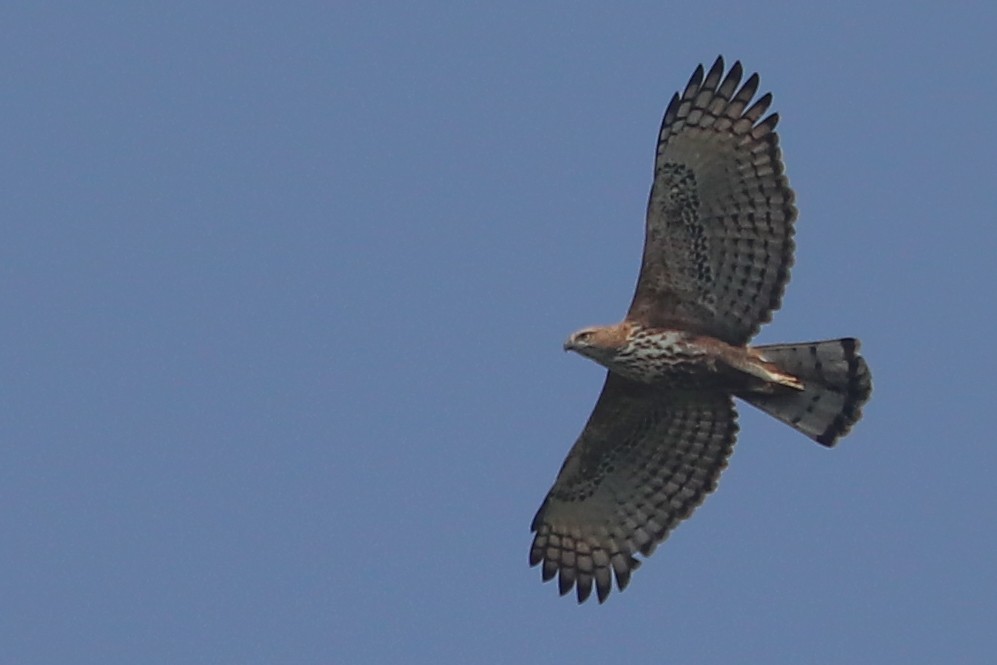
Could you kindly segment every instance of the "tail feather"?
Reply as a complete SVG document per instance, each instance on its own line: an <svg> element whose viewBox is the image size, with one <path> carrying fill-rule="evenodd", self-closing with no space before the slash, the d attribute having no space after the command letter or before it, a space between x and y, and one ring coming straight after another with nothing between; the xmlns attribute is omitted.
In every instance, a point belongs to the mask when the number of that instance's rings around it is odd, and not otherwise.
<svg viewBox="0 0 997 665"><path fill-rule="evenodd" d="M830 447L860 419L862 405L869 399L872 389L870 372L864 359L858 353L859 341L851 338L816 342L760 346L755 348L765 359L804 382L803 390L780 389L775 392L745 392L739 396L758 408L791 426L821 444Z"/></svg>

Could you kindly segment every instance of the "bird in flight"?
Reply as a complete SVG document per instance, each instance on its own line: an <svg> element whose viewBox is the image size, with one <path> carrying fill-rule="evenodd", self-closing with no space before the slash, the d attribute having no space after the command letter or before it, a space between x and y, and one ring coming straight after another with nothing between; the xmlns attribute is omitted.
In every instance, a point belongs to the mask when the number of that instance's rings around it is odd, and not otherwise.
<svg viewBox="0 0 997 665"><path fill-rule="evenodd" d="M658 137L653 182L648 203L642 264L633 300L624 321L614 325L585 328L571 335L563 346L608 368L607 377L596 405L532 523L531 566L540 565L544 582L557 577L562 596L575 588L579 604L587 600L594 586L600 604L610 595L614 580L622 592L640 563L635 554L646 556L713 491L733 449L737 432L734 396L760 409L829 448L854 425L871 393L871 375L855 338L749 347L748 343L779 306L794 258L794 194L785 176L776 129L778 114L765 115L773 97L766 93L752 103L760 81L755 73L742 83L743 69L738 61L727 72L721 56L706 73L699 65L682 93L676 93L667 108Z"/></svg>

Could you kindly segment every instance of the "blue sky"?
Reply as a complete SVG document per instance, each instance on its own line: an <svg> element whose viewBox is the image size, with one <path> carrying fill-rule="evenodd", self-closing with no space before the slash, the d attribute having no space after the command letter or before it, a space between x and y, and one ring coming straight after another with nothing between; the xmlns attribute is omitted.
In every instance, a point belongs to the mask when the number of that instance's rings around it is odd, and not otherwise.
<svg viewBox="0 0 997 665"><path fill-rule="evenodd" d="M985 3L915 9L904 3L769 3L509 4L183 3L27 3L0 11L3 225L0 261L0 661L14 663L470 663L591 662L766 663L991 662L997 601L993 427L997 157L994 10ZM782 310L758 338L762 343L859 335L876 385L863 422L835 450L824 450L771 419L742 406L740 443L716 494L647 561L625 593L579 607L527 566L529 523L595 401L603 370L560 349L571 330L622 317L636 279L655 136L666 103L697 65L721 54L759 72L781 115L782 146L800 210L797 262Z"/></svg>

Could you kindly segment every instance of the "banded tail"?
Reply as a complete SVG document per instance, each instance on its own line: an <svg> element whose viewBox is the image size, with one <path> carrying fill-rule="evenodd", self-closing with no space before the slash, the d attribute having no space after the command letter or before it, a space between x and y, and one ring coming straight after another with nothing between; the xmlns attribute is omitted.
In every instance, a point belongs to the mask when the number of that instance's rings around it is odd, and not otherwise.
<svg viewBox="0 0 997 665"><path fill-rule="evenodd" d="M746 392L738 396L825 446L833 446L838 438L846 434L861 416L861 407L869 399L872 389L870 372L865 361L858 353L859 341L851 338L808 343L784 344L754 347L765 359L804 382L803 390L778 390L772 393Z"/></svg>

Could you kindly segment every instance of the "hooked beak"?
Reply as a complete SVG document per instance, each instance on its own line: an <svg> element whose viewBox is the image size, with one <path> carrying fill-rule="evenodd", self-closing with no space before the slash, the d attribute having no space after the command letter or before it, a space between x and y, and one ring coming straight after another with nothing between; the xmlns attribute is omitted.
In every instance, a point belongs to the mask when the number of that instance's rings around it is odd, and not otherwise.
<svg viewBox="0 0 997 665"><path fill-rule="evenodd" d="M575 349L574 342L574 337L573 335L565 341L563 345L563 349L565 352L570 351Z"/></svg>

